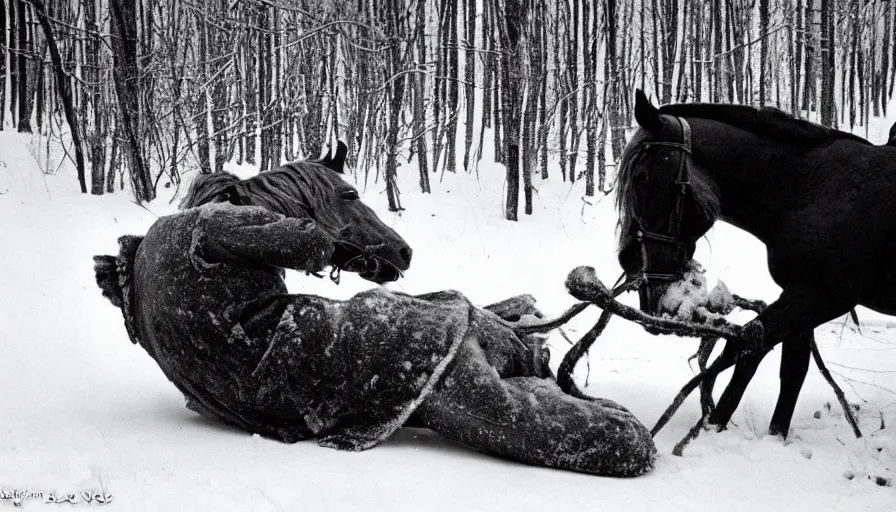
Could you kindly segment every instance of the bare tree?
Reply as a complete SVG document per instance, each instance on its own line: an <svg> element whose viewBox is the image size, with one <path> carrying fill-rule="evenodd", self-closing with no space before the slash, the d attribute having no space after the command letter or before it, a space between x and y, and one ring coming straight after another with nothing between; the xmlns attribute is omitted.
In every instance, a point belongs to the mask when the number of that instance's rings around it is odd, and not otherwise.
<svg viewBox="0 0 896 512"><path fill-rule="evenodd" d="M137 61L136 14L133 3L121 0L109 0L110 14L112 25L112 41L114 61L114 79L118 99L120 123L125 141L123 149L127 156L135 197L138 202L149 201L155 198L156 193L153 187L150 172L144 158L140 141L140 125L137 88L139 73Z"/></svg>
<svg viewBox="0 0 896 512"><path fill-rule="evenodd" d="M499 22L500 38L503 50L502 59L502 81L501 85L502 111L504 130L504 160L507 171L507 196L505 208L505 219L514 221L518 220L518 213L520 178L520 150L519 146L522 102L521 92L519 86L525 79L521 65L521 34L526 24L526 6L522 0L505 0L505 16L503 23Z"/></svg>
<svg viewBox="0 0 896 512"><path fill-rule="evenodd" d="M62 60L44 4L41 0L28 0L37 16L47 42L56 78L56 85L63 104L66 119L69 125L75 153L75 160L78 178L82 193L87 193L84 156L81 135L81 126L77 116L70 87L63 65ZM100 193L102 189L100 185Z"/></svg>
<svg viewBox="0 0 896 512"><path fill-rule="evenodd" d="M18 132L32 133L32 128L30 123L32 102L28 89L28 76L27 55L30 51L31 41L28 35L28 22L26 18L30 15L27 3L23 0L17 0L16 9L16 68L18 119Z"/></svg>
<svg viewBox="0 0 896 512"><path fill-rule="evenodd" d="M402 72L403 66L401 55L400 41L406 36L405 22L401 21L399 16L401 0L386 0L387 9L387 33L390 41L388 74L390 78L387 87L389 102L389 119L387 144L386 179L386 187L390 211L399 211L403 209L400 204L397 185L398 137L400 118L405 86L405 76Z"/></svg>
<svg viewBox="0 0 896 512"><path fill-rule="evenodd" d="M821 73L822 77L821 94L821 123L827 126L834 126L834 83L835 73L834 64L835 60L834 47L834 24L833 20L834 0L821 0L821 46L822 64ZM854 120L854 110L851 110L851 125ZM854 27L854 45L855 43L855 31L858 27Z"/></svg>
<svg viewBox="0 0 896 512"><path fill-rule="evenodd" d="M476 34L476 0L463 0L465 15L464 30L465 38L464 43L466 50L464 66L466 121L464 157L463 165L465 170L470 170L470 160L473 143L475 106L475 63L476 57L474 49Z"/></svg>

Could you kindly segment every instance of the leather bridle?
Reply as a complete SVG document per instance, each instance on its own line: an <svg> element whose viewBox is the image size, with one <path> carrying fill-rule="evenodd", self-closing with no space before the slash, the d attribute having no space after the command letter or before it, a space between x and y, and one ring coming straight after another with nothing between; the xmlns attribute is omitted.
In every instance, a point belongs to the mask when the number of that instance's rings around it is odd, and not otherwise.
<svg viewBox="0 0 896 512"><path fill-rule="evenodd" d="M631 225L632 237L640 246L642 265L638 274L628 276L627 284L630 289L636 281L638 288L653 281L672 282L680 280L683 275L683 270L676 273L668 273L652 272L647 248L649 244L673 245L679 258L679 268L683 269L687 267L688 256L687 251L688 243L680 239L682 219L684 214L685 198L691 187L688 160L691 156L691 132L690 127L686 120L679 117L667 116L677 121L681 129L681 142L661 141L647 141L638 149L639 153L634 161L640 160L641 153L654 148L666 148L680 153L676 180L675 185L678 189L669 232L665 233L658 233L645 230L635 215ZM644 182L649 182L649 176Z"/></svg>

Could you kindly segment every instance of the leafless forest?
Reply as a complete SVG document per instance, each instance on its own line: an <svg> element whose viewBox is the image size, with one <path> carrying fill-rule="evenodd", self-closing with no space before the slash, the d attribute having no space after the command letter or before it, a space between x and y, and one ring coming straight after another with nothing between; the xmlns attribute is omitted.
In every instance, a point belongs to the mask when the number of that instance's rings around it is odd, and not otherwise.
<svg viewBox="0 0 896 512"><path fill-rule="evenodd" d="M350 145L350 162L364 183L386 187L391 209L402 209L397 181L430 192L443 172L475 172L486 145L507 168L506 218L532 212L533 188L541 180L585 180L586 195L605 193L612 185L605 172L619 155L630 123L634 88L644 88L658 103L708 101L772 106L834 126L859 125L870 116L884 115L896 78L896 6L889 0L261 0L0 0L3 7L2 128L58 136L79 172L82 191L100 195L126 186L138 202L154 199L158 186L179 186L181 172L218 172L228 160L269 168L286 161L319 155L325 144L339 137Z"/></svg>

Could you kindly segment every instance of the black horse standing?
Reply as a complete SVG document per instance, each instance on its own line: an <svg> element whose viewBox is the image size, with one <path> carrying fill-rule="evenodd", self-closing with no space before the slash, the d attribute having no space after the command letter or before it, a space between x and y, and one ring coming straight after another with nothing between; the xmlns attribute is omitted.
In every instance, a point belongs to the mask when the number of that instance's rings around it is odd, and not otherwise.
<svg viewBox="0 0 896 512"><path fill-rule="evenodd" d="M646 277L639 291L642 311L655 313L666 286L680 275L695 249L695 242L719 219L755 235L767 246L769 274L784 291L756 320L765 330L761 345L753 350L741 350L729 342L715 364L722 369L735 365L734 373L709 420L724 429L763 357L778 343L782 343L779 398L768 431L787 436L797 399L807 373L814 328L861 305L886 314L896 314L896 208L896 148L872 145L853 135L800 120L776 109L714 104L685 104L654 107L642 92L637 90L635 116L640 128L627 146L620 163L617 205L620 211L620 262L628 275Z"/></svg>

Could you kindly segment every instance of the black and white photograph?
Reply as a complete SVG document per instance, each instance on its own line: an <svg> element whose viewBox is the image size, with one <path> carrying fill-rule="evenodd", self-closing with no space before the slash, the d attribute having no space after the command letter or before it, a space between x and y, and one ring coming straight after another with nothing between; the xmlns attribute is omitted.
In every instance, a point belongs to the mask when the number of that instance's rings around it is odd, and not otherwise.
<svg viewBox="0 0 896 512"><path fill-rule="evenodd" d="M876 0L0 0L0 509L164 511L564 511L893 512L896 503L896 1Z"/></svg>

